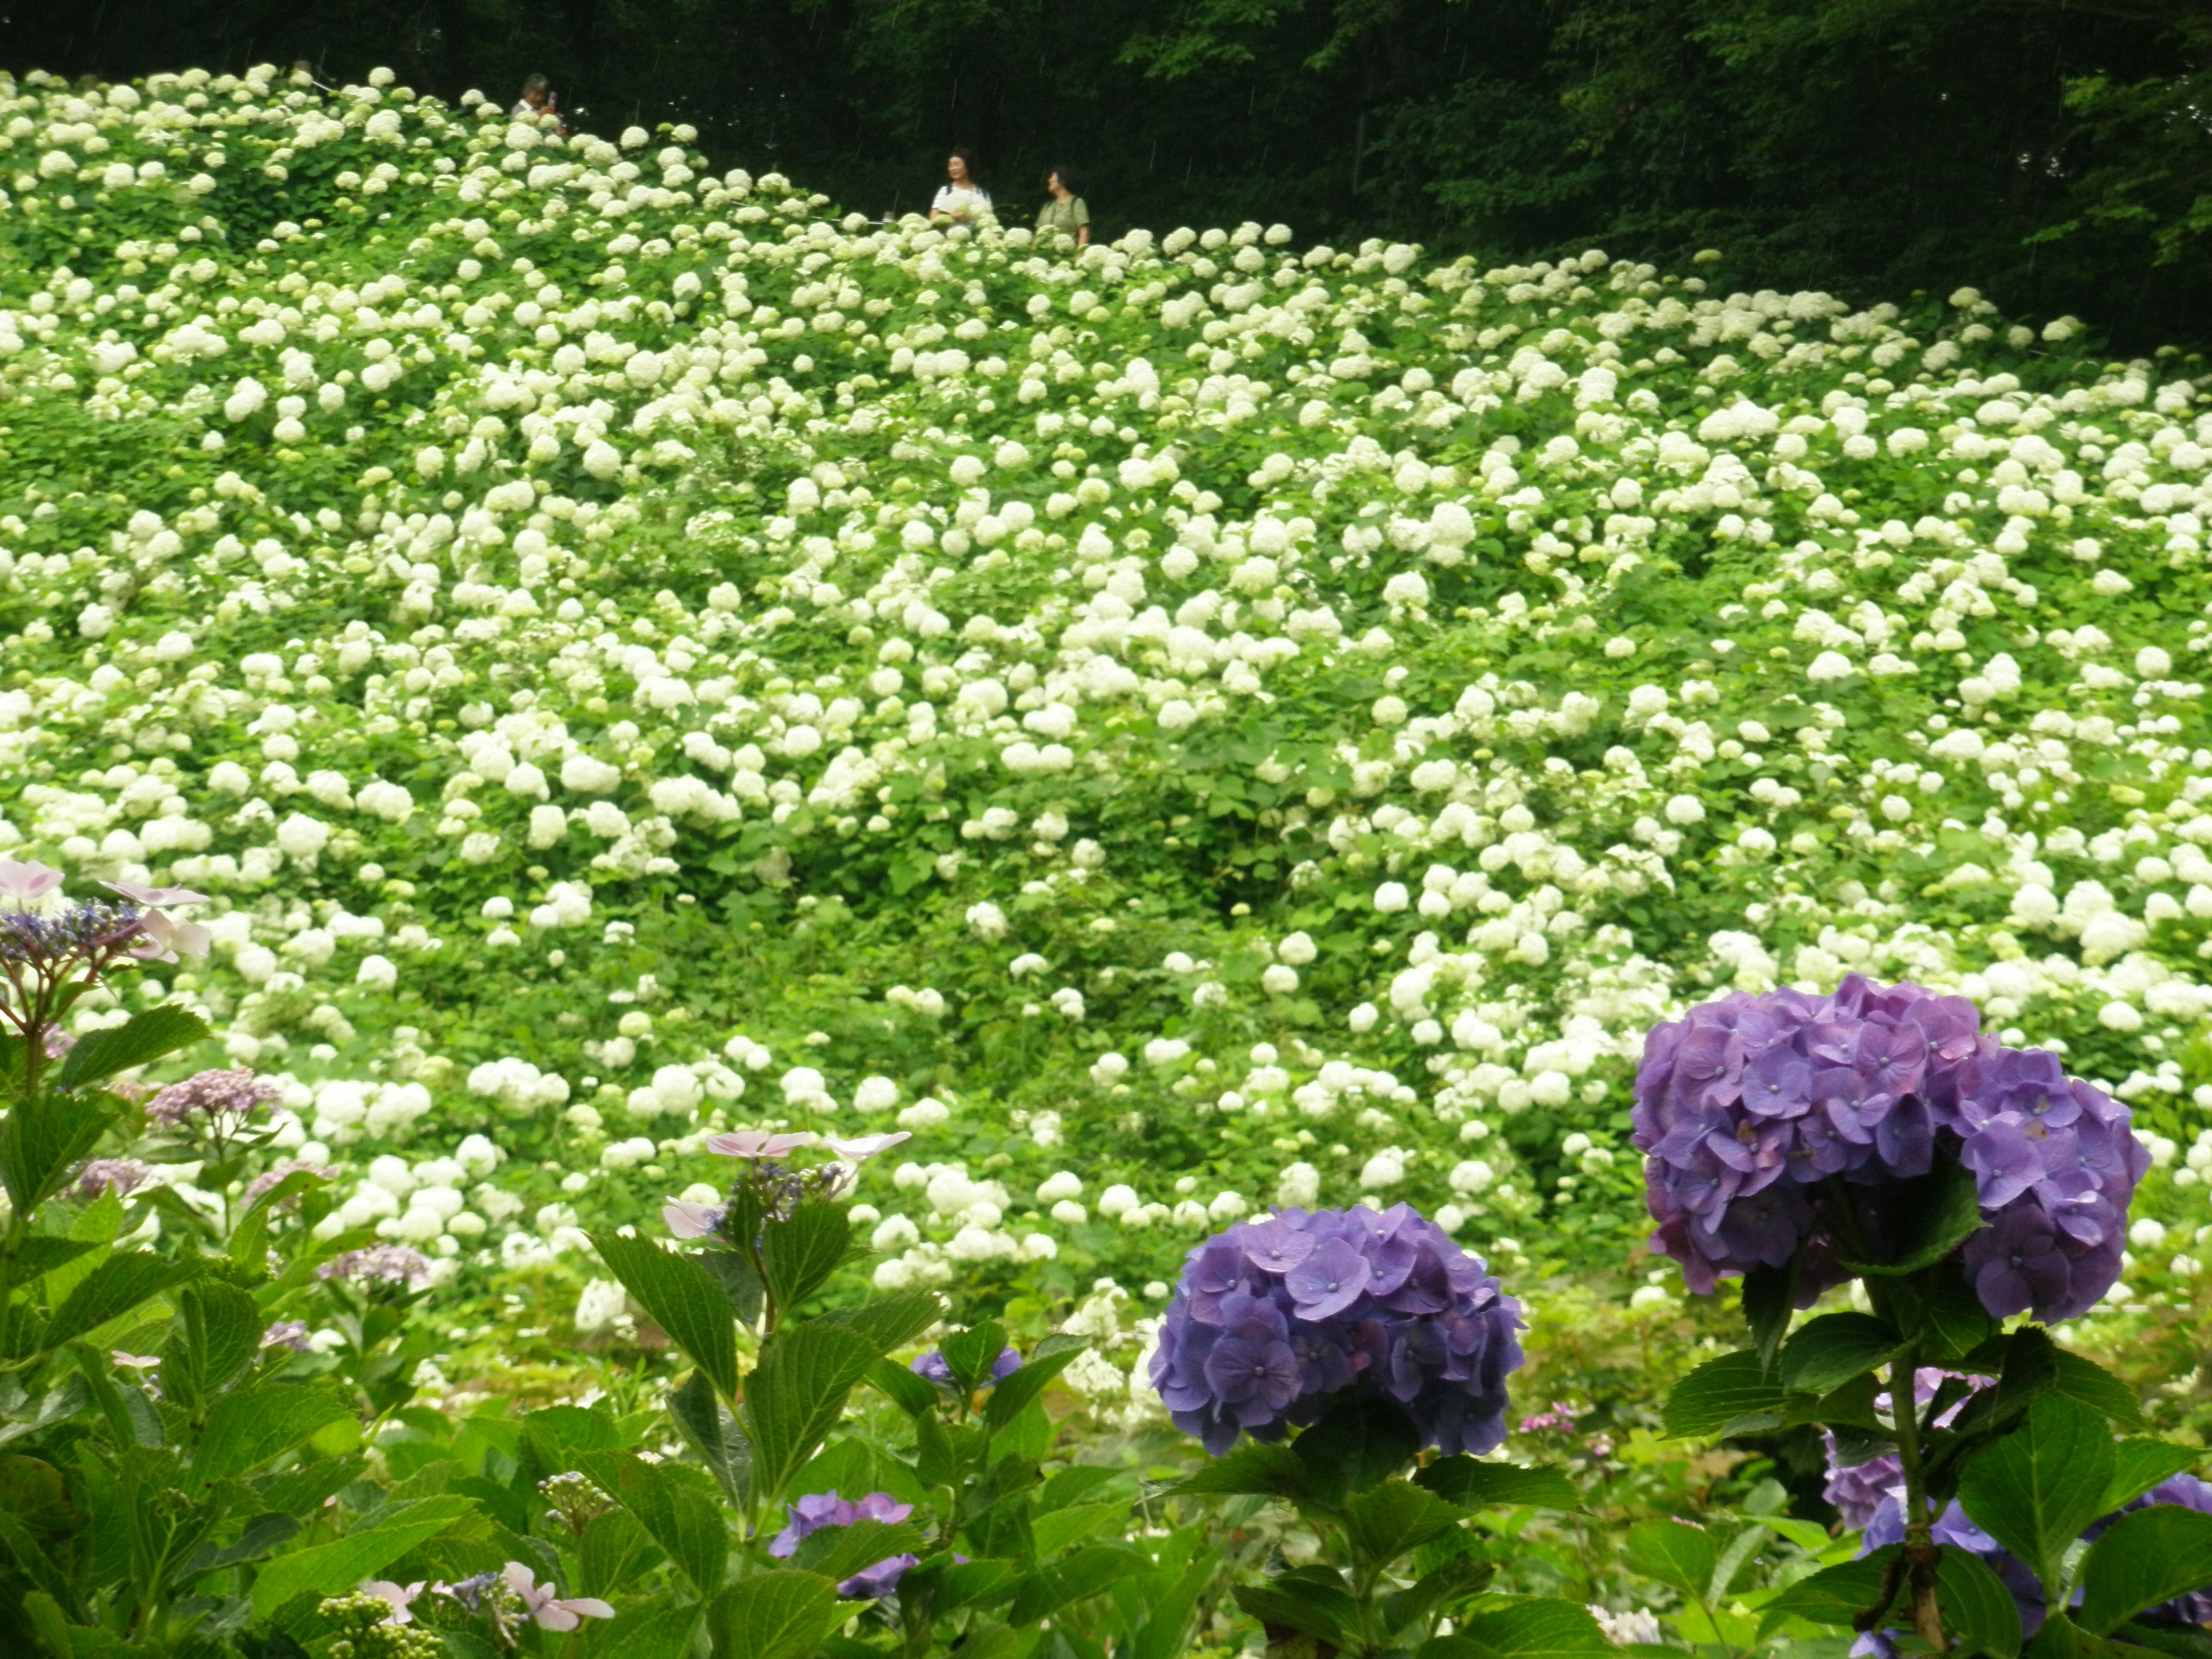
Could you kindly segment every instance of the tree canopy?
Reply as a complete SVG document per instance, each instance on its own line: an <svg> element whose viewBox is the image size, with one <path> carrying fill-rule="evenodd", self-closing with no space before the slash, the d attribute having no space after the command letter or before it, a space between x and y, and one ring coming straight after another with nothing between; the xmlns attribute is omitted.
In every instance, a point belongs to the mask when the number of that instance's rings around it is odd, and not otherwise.
<svg viewBox="0 0 2212 1659"><path fill-rule="evenodd" d="M119 77L167 68L307 60L329 82L384 64L425 90L512 98L526 72L548 73L573 121L599 130L688 120L718 160L786 173L870 215L925 208L951 144L973 145L1004 213L1035 209L1051 165L1078 168L1099 226L1284 220L1309 238L1419 240L1437 249L1520 258L1593 246L1671 264L1711 246L1737 285L1820 287L1863 296L1974 284L2023 312L2080 312L2123 346L2207 338L2204 242L2212 208L2212 11L2172 0L107 0L92 8L22 8L0 21L0 64Z"/></svg>

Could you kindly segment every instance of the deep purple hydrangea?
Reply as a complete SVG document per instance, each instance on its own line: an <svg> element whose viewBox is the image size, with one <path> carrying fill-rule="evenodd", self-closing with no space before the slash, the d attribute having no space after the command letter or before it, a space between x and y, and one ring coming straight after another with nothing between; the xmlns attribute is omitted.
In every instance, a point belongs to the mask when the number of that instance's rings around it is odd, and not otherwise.
<svg viewBox="0 0 2212 1659"><path fill-rule="evenodd" d="M1150 1375L1177 1425L1220 1456L1245 1432L1270 1442L1317 1419L1332 1396L1348 1392L1389 1399L1405 1409L1427 1446L1481 1454L1505 1437L1506 1376L1522 1364L1520 1306L1475 1258L1408 1205L1378 1212L1364 1204L1346 1211L1284 1209L1212 1237L1190 1253L1162 1327Z"/></svg>
<svg viewBox="0 0 2212 1659"><path fill-rule="evenodd" d="M1839 1203L1848 1200L1866 1246L1879 1253L1903 1222L1898 1182L1929 1173L1939 1157L1954 1158L1972 1173L1989 1224L1964 1245L1963 1265L1986 1310L1999 1319L2027 1310L2045 1322L2080 1316L2100 1299L2118 1274L2127 1207L2149 1158L2131 1133L2129 1110L2092 1085L2068 1078L2055 1054L2008 1048L1980 1033L1974 1004L1907 983L1883 988L1854 974L1827 998L1784 988L1759 997L1736 992L1651 1030L1638 1074L1634 1118L1658 1249L1677 1259L1692 1289L1709 1292L1722 1275L1786 1264L1803 1245L1800 1305L1848 1277Z"/></svg>
<svg viewBox="0 0 2212 1659"><path fill-rule="evenodd" d="M920 1355L909 1364L909 1370L941 1388L950 1389L957 1386L951 1369L939 1350L933 1349ZM989 1373L978 1385L987 1389L1019 1368L1023 1363L1018 1350L1007 1346L994 1360Z"/></svg>
<svg viewBox="0 0 2212 1659"><path fill-rule="evenodd" d="M897 1502L887 1493L873 1492L858 1500L844 1500L834 1491L801 1497L789 1506L787 1525L769 1546L769 1554L780 1559L793 1557L803 1539L824 1527L849 1525L860 1521L875 1521L889 1524L906 1521L912 1514L912 1505ZM892 1594L905 1572L919 1563L917 1555L902 1553L880 1560L839 1583L838 1594L847 1599L875 1600Z"/></svg>

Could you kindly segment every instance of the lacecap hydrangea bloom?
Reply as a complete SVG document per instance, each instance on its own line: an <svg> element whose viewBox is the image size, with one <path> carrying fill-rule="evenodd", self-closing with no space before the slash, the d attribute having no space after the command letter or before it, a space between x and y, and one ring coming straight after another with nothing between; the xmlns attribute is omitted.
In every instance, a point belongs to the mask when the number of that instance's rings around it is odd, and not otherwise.
<svg viewBox="0 0 2212 1659"><path fill-rule="evenodd" d="M1331 1399L1347 1393L1388 1399L1405 1409L1425 1443L1448 1453L1486 1453L1505 1438L1506 1376L1522 1364L1520 1304L1440 1228L1403 1203L1380 1212L1368 1206L1312 1212L1291 1207L1231 1228L1191 1251L1163 1324L1149 1376L1177 1425L1220 1456L1245 1432L1267 1442L1318 1419Z"/></svg>
<svg viewBox="0 0 2212 1659"><path fill-rule="evenodd" d="M2150 1159L2132 1133L2129 1109L2092 1085L2067 1076L2055 1054L2008 1048L1982 1034L1973 1003L1905 983L1883 988L1854 974L1826 998L1785 988L1756 997L1737 992L1654 1028L1636 1080L1635 1144L1646 1153L1647 1206L1658 1225L1654 1245L1679 1261L1692 1290L1709 1292L1722 1275L1787 1265L1802 1247L1800 1305L1849 1276L1842 1202L1850 1202L1863 1248L1881 1257L1907 1218L1903 1182L1954 1158L1972 1175L1985 1225L1966 1241L1962 1264L1985 1310L1996 1319L2027 1311L2045 1322L2079 1316L2099 1301L2119 1273L2128 1204Z"/></svg>

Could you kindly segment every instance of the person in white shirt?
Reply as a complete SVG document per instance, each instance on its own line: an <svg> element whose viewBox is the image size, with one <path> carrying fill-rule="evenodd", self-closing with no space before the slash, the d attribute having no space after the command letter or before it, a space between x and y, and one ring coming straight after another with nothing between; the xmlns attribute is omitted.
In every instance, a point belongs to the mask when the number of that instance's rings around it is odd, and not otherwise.
<svg viewBox="0 0 2212 1659"><path fill-rule="evenodd" d="M929 214L932 221L967 221L992 211L992 197L975 178L971 152L959 148L951 152L947 163L948 183L937 192Z"/></svg>

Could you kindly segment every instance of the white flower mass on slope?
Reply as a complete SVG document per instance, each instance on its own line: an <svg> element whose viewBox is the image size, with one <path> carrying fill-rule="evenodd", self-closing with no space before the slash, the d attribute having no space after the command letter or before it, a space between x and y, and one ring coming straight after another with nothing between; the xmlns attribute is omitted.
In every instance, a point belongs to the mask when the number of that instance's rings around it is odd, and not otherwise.
<svg viewBox="0 0 2212 1659"><path fill-rule="evenodd" d="M713 1131L890 1113L921 1138L878 1235L886 1284L1042 1271L1072 1243L1085 1261L1170 1264L1193 1234L1257 1206L1387 1193L1492 1235L1540 1211L1635 1218L1633 1169L1613 1156L1643 1030L1722 985L1829 987L1849 970L1960 990L2178 1134L2211 1080L2190 1047L2212 1008L2212 760L2201 713L2212 414L2178 362L2085 357L2074 321L2007 328L1971 289L1911 313L1811 294L1728 294L1605 255L1491 271L1381 243L1298 250L1281 226L1042 248L1025 230L842 219L776 175L713 174L685 142L618 147L372 83L325 95L264 70L82 91L40 76L1 89L0 424L0 853L214 893L215 962L145 992L201 1008L237 1058L282 1076L307 1156L350 1163L345 1220L504 1268L538 1265L696 1180ZM2197 1224L2194 1161L2172 1174L2176 1224ZM87 1028L125 1015L105 994L79 1006Z"/></svg>

